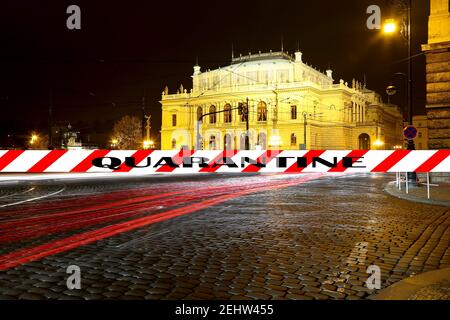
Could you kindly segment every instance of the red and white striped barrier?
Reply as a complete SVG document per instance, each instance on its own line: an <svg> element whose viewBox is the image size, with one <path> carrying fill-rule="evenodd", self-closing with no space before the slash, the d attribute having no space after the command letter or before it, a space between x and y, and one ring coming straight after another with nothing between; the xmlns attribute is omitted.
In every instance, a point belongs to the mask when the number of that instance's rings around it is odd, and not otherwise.
<svg viewBox="0 0 450 320"><path fill-rule="evenodd" d="M283 172L289 173L312 172L450 172L450 150L392 150L313 150L309 151L297 150L268 150L264 151L246 150L235 151L185 150L180 151L172 150L44 150L0 150L0 173L44 173L105 172L140 173L144 174L165 173L255 172L266 172L270 173Z"/></svg>

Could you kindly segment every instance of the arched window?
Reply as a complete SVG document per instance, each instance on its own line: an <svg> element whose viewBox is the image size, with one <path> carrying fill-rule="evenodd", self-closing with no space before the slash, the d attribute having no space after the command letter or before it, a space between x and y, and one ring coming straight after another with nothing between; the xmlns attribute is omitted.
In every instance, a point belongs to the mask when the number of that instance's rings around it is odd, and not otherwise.
<svg viewBox="0 0 450 320"><path fill-rule="evenodd" d="M364 133L359 135L359 149L362 150L370 150L370 144L371 146L370 137L368 134Z"/></svg>
<svg viewBox="0 0 450 320"><path fill-rule="evenodd" d="M216 115L215 111L216 113L216 108L213 104L209 109L209 113L212 113L209 116L209 120L210 124L215 124L217 119Z"/></svg>
<svg viewBox="0 0 450 320"><path fill-rule="evenodd" d="M174 137L172 140L172 149L176 149L176 140Z"/></svg>
<svg viewBox="0 0 450 320"><path fill-rule="evenodd" d="M232 121L232 117L231 106L230 104L226 104L224 107L224 122L227 123L231 123Z"/></svg>
<svg viewBox="0 0 450 320"><path fill-rule="evenodd" d="M202 118L203 112L202 107L198 107L197 110L197 121L200 121L201 116Z"/></svg>
<svg viewBox="0 0 450 320"><path fill-rule="evenodd" d="M215 135L211 135L209 141L209 149L212 150L216 150L216 139Z"/></svg>
<svg viewBox="0 0 450 320"><path fill-rule="evenodd" d="M257 108L257 121L267 121L267 106L265 102L262 101L258 103Z"/></svg>
<svg viewBox="0 0 450 320"><path fill-rule="evenodd" d="M246 135L245 133L241 133L240 138L240 150L244 150L246 149L245 147Z"/></svg>
<svg viewBox="0 0 450 320"><path fill-rule="evenodd" d="M258 139L257 143L261 148L261 149L265 150L266 148L266 134L262 132L260 134L259 132L257 139Z"/></svg>
<svg viewBox="0 0 450 320"><path fill-rule="evenodd" d="M246 120L246 116L247 108L245 103L239 103L239 107L238 110L239 110L238 112L240 116L240 120L241 122L245 122Z"/></svg>
<svg viewBox="0 0 450 320"><path fill-rule="evenodd" d="M297 137L295 133L292 133L290 138L291 144L291 146L296 146L297 144Z"/></svg>
<svg viewBox="0 0 450 320"><path fill-rule="evenodd" d="M224 139L224 149L227 150L231 150L232 148L232 144L231 135L229 134L225 134Z"/></svg>

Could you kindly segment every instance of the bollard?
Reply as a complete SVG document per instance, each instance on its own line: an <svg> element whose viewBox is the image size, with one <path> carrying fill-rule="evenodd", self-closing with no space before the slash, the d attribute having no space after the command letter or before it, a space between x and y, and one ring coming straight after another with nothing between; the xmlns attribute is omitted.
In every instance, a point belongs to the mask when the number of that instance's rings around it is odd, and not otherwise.
<svg viewBox="0 0 450 320"><path fill-rule="evenodd" d="M409 192L408 183L408 174L406 171L405 175L406 187L406 194L410 193Z"/></svg>

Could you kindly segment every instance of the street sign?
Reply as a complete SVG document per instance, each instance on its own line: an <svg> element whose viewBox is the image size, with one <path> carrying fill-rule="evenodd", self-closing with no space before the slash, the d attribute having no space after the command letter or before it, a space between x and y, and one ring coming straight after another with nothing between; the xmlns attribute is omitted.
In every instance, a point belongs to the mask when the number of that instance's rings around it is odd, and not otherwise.
<svg viewBox="0 0 450 320"><path fill-rule="evenodd" d="M404 128L403 133L404 137L409 140L414 140L412 139L416 138L417 134L418 133L416 128L412 125L409 125Z"/></svg>

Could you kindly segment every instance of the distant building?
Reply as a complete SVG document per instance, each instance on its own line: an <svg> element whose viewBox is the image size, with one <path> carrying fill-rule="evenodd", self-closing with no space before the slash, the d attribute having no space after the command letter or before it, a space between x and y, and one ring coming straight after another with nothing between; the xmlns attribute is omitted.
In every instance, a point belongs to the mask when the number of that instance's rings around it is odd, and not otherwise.
<svg viewBox="0 0 450 320"><path fill-rule="evenodd" d="M415 144L415 148L418 150L428 150L428 119L426 115L419 115L417 116L413 116L413 125L417 128L418 132L417 136L414 140Z"/></svg>
<svg viewBox="0 0 450 320"><path fill-rule="evenodd" d="M219 69L202 72L200 66L194 66L193 87L189 92L181 87L177 94L169 94L167 88L162 95L162 149L195 148L196 122L203 114L212 113L203 119L201 130L203 149L244 149L246 132L245 117L238 109L239 105L244 105L249 101L249 130L250 149L370 149L374 148L389 149L402 144L402 116L397 106L383 103L381 96L353 79L351 86L341 80L335 85L331 69L323 73L306 64L303 60L301 52L295 52L295 57L283 52L272 52L268 53L251 54L232 59L231 65Z"/></svg>
<svg viewBox="0 0 450 320"><path fill-rule="evenodd" d="M82 145L80 132L73 130L73 129L69 122L65 121L66 122L59 122L52 126L52 135L53 147L57 149L67 149L71 150L78 149L82 149Z"/></svg>
<svg viewBox="0 0 450 320"><path fill-rule="evenodd" d="M450 54L449 50L450 46L450 23L449 0L430 0L430 10L428 34L428 43L423 45L422 48L426 56L427 101L426 106L429 130L429 149L450 149Z"/></svg>
<svg viewBox="0 0 450 320"><path fill-rule="evenodd" d="M82 149L82 143L80 137L80 132L70 131L69 131L64 134L64 140L63 147L64 149L73 150Z"/></svg>

